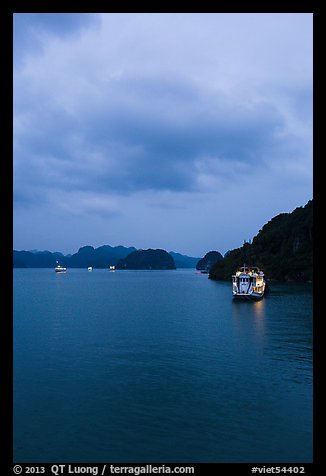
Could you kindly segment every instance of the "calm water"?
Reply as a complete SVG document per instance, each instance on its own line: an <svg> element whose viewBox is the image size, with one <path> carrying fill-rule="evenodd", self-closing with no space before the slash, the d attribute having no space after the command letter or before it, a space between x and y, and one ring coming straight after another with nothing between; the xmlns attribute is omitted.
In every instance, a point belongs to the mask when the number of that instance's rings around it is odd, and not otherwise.
<svg viewBox="0 0 326 476"><path fill-rule="evenodd" d="M230 283L214 282L192 270L162 271L117 271L72 269L58 276L52 269L14 269L14 461L38 462L312 462L312 285L296 284L273 284L271 294L259 302L232 302Z"/></svg>

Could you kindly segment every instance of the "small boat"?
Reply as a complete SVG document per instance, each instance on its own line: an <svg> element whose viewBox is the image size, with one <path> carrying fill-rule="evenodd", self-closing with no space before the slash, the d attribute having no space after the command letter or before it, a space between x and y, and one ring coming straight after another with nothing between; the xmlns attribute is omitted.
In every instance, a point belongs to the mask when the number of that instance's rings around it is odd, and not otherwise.
<svg viewBox="0 0 326 476"><path fill-rule="evenodd" d="M90 266L86 269L88 269L88 271L92 271L93 269L94 268Z"/></svg>
<svg viewBox="0 0 326 476"><path fill-rule="evenodd" d="M65 273L67 269L67 268L62 266L58 264L58 263L57 261L57 266L55 268L55 272L58 273Z"/></svg>
<svg viewBox="0 0 326 476"><path fill-rule="evenodd" d="M244 265L236 271L235 275L232 276L233 296L236 299L259 300L264 296L266 284L265 277L264 273L257 267L253 267Z"/></svg>
<svg viewBox="0 0 326 476"><path fill-rule="evenodd" d="M110 271L115 271L116 267L114 265L110 265L109 268Z"/></svg>

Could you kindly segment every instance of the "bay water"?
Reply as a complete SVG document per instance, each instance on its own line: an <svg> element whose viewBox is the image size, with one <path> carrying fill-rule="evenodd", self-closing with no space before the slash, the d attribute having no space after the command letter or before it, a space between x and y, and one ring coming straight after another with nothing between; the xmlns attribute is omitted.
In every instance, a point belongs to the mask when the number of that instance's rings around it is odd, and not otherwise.
<svg viewBox="0 0 326 476"><path fill-rule="evenodd" d="M56 274L53 269L14 269L14 462L151 462L164 463L307 462L312 462L312 285L299 283L273 283L269 294L258 302L233 302L231 282L215 282L192 269L169 271L122 271L70 269L64 274Z"/></svg>

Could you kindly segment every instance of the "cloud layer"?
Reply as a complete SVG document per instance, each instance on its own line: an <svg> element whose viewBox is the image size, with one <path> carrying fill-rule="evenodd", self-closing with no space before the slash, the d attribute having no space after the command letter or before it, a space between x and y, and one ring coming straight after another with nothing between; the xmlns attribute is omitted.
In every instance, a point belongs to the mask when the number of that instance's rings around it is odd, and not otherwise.
<svg viewBox="0 0 326 476"><path fill-rule="evenodd" d="M75 249L86 239L90 244L119 243L145 247L143 242L149 240L152 246L172 247L178 251L203 254L210 247L224 251L256 233L264 220L281 211L288 211L311 198L312 188L312 14L15 14L14 128L14 171L15 217L17 247L46 247L47 236L32 245L38 233L24 231L26 222L36 229L47 224L49 237L58 224L73 220L80 230L66 237L58 236L57 248ZM215 242L206 236L198 243L198 234L181 248L185 237L193 225L196 212L201 225L212 220L208 227L215 236ZM217 224L231 218L240 224L229 223L228 230L221 231ZM83 227L83 221L91 222L96 238ZM172 227L176 232L174 247L166 227ZM143 231L129 228L136 218ZM115 232L107 237L108 222L113 224ZM243 203L251 216L242 216Z"/></svg>

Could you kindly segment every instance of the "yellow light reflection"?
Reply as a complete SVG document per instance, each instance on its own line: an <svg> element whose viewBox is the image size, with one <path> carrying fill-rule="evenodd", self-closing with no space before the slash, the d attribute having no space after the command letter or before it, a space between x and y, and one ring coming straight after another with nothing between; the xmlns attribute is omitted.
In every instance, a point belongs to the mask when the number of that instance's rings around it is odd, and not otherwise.
<svg viewBox="0 0 326 476"><path fill-rule="evenodd" d="M248 326L255 329L255 333L259 340L262 339L265 333L265 320L266 304L264 298L260 300L256 301L240 301L234 300L232 304L232 315L234 323L238 333L246 332L248 330Z"/></svg>

